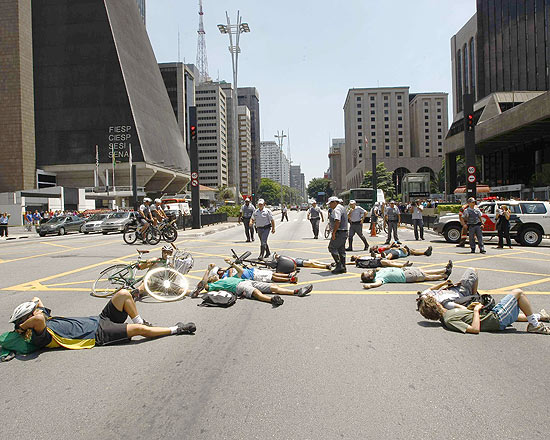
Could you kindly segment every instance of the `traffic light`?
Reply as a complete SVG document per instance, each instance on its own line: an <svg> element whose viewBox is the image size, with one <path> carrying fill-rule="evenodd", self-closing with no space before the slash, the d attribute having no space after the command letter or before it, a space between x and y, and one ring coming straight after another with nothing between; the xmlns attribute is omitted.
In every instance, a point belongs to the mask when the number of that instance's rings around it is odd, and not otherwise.
<svg viewBox="0 0 550 440"><path fill-rule="evenodd" d="M468 113L470 114L467 114L466 119L467 130L469 131L473 131L474 127L474 116L472 113Z"/></svg>
<svg viewBox="0 0 550 440"><path fill-rule="evenodd" d="M191 140L196 140L197 138L196 126L191 124L190 129Z"/></svg>

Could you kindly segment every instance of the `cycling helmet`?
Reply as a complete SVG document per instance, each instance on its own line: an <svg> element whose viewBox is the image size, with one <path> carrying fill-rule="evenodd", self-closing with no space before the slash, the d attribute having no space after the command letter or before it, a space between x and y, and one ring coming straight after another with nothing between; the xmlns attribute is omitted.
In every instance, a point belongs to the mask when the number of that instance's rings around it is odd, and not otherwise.
<svg viewBox="0 0 550 440"><path fill-rule="evenodd" d="M156 200L155 198L155 203L160 203L158 204L162 203L162 200L158 198Z"/></svg>
<svg viewBox="0 0 550 440"><path fill-rule="evenodd" d="M152 199L151 199L147 197L146 196L143 200L143 202L152 202Z"/></svg>
<svg viewBox="0 0 550 440"><path fill-rule="evenodd" d="M25 316L33 312L37 306L36 302L29 301L21 304L15 308L10 318L9 322L12 323L16 322L16 321Z"/></svg>
<svg viewBox="0 0 550 440"><path fill-rule="evenodd" d="M166 246L163 246L161 251L163 252L168 251L173 252L173 248L169 245L164 245Z"/></svg>

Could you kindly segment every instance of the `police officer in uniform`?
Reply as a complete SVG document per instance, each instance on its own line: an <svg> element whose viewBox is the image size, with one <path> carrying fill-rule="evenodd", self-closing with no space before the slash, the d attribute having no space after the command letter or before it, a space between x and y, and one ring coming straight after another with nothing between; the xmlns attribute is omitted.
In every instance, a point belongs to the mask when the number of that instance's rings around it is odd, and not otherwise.
<svg viewBox="0 0 550 440"><path fill-rule="evenodd" d="M313 200L311 208L308 211L307 218L311 223L314 236L314 239L318 239L319 231L319 222L324 220L323 214L321 210L317 205L317 202Z"/></svg>
<svg viewBox="0 0 550 440"><path fill-rule="evenodd" d="M469 239L469 243L471 248L471 253L475 253L475 238L477 237L480 253L486 253L484 246L483 239L482 229L483 221L482 213L476 205L476 201L472 196L468 200L468 206L463 213L463 217L466 222L468 226Z"/></svg>
<svg viewBox="0 0 550 440"><path fill-rule="evenodd" d="M386 208L384 217L386 224L387 222L388 234L387 239L385 243L390 244L392 236L393 231L393 236L397 244L402 244L399 240L397 230L400 223L400 213L398 208L393 200L390 202L390 206Z"/></svg>
<svg viewBox="0 0 550 440"><path fill-rule="evenodd" d="M254 205L250 203L250 199L246 197L245 203L241 208L238 221L243 221L245 232L246 238L246 242L254 241L254 228L251 227L250 221L255 209Z"/></svg>
<svg viewBox="0 0 550 440"><path fill-rule="evenodd" d="M266 258L270 256L270 251L267 243L270 231L271 229L271 233L275 233L275 222L271 210L265 207L265 201L262 199L258 199L258 207L254 212L249 223L251 227L255 225L259 237L261 242L260 254L258 259Z"/></svg>
<svg viewBox="0 0 550 440"><path fill-rule="evenodd" d="M350 224L349 235L349 245L346 251L353 251L352 245L354 236L356 233L363 242L364 246L364 250L368 250L369 246L367 240L363 234L363 226L364 220L367 215L367 211L363 208L357 205L355 200L349 200L350 208L348 214L348 219Z"/></svg>
<svg viewBox="0 0 550 440"><path fill-rule="evenodd" d="M332 226L332 233L328 248L336 264L336 266L332 272L334 274L346 273L346 243L348 235L348 219L345 207L339 203L339 199L333 196L328 199L329 206L331 209L331 213L329 219Z"/></svg>

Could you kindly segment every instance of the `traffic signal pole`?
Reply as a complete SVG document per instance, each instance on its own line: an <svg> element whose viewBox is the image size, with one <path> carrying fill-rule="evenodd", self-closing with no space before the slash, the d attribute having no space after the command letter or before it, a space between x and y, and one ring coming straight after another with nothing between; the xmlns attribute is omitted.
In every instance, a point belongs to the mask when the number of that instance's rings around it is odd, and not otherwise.
<svg viewBox="0 0 550 440"><path fill-rule="evenodd" d="M464 137L466 172L466 193L467 199L471 197L477 200L477 175L476 162L475 139L474 110L474 98L472 94L465 94L463 97L464 109L463 107L464 121Z"/></svg>
<svg viewBox="0 0 550 440"><path fill-rule="evenodd" d="M198 156L197 133L197 115L195 106L191 106L189 109L189 120L190 134L189 151L191 174L191 187L192 209L192 229L201 229L200 195L200 191L198 175Z"/></svg>

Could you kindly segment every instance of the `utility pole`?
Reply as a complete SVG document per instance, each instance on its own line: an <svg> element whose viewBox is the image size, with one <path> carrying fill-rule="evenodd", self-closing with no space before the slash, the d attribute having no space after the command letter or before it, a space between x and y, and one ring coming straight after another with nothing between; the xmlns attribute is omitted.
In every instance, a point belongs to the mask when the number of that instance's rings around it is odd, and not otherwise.
<svg viewBox="0 0 550 440"><path fill-rule="evenodd" d="M189 150L191 173L191 186L192 208L192 229L201 229L200 192L198 174L198 156L197 133L197 115L196 106L191 106L189 109L189 126L190 130L189 143Z"/></svg>
<svg viewBox="0 0 550 440"><path fill-rule="evenodd" d="M475 140L474 107L474 98L472 94L464 94L463 99L464 107L463 111L464 117L464 136L465 158L467 174L466 189L466 199L472 197L477 200L477 174L476 163Z"/></svg>
<svg viewBox="0 0 550 440"><path fill-rule="evenodd" d="M283 200L283 150L283 146L284 138L288 136L284 134L284 130L282 130L280 134L277 130L277 134L273 136L278 139L279 151L280 174L281 192L281 208L282 210Z"/></svg>

